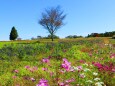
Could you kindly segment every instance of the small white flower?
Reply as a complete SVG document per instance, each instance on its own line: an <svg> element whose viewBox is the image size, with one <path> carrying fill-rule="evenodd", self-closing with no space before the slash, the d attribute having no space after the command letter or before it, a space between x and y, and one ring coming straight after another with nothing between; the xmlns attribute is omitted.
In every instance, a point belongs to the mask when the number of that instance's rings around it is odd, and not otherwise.
<svg viewBox="0 0 115 86"><path fill-rule="evenodd" d="M98 75L98 73L94 72L93 71L93 75L96 76Z"/></svg>
<svg viewBox="0 0 115 86"><path fill-rule="evenodd" d="M91 70L87 68L84 68L85 73L86 72Z"/></svg>
<svg viewBox="0 0 115 86"><path fill-rule="evenodd" d="M93 83L93 81L89 80L85 82Z"/></svg>
<svg viewBox="0 0 115 86"><path fill-rule="evenodd" d="M85 78L85 74L83 73L79 75L81 79L82 78Z"/></svg>
<svg viewBox="0 0 115 86"><path fill-rule="evenodd" d="M105 44L106 47L108 44Z"/></svg>
<svg viewBox="0 0 115 86"><path fill-rule="evenodd" d="M104 83L102 82L96 82L95 85L98 86L103 86Z"/></svg>
<svg viewBox="0 0 115 86"><path fill-rule="evenodd" d="M93 80L98 81L100 80L100 78L96 78Z"/></svg>

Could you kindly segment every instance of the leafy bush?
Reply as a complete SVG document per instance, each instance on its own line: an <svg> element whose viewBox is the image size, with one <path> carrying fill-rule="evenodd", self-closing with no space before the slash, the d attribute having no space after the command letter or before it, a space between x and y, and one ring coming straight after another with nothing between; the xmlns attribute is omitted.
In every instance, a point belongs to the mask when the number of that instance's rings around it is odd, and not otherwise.
<svg viewBox="0 0 115 86"><path fill-rule="evenodd" d="M112 39L115 39L115 35L113 35Z"/></svg>

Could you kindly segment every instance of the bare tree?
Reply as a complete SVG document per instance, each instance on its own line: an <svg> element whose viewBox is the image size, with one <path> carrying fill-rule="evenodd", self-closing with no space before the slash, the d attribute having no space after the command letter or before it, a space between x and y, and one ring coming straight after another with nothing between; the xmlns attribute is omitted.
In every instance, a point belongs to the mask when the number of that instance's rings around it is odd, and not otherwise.
<svg viewBox="0 0 115 86"><path fill-rule="evenodd" d="M62 11L61 11L59 6L55 8L46 9L44 13L42 13L42 17L39 21L39 24L43 26L47 31L48 29L49 34L50 33L52 41L53 41L54 37L54 35L59 28L64 25L63 20L65 19L66 15L62 13L64 12Z"/></svg>

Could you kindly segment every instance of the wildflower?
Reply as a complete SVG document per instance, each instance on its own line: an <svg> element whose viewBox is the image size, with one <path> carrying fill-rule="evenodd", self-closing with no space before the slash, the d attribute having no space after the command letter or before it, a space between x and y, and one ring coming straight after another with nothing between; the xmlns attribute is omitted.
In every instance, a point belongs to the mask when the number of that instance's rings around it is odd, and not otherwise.
<svg viewBox="0 0 115 86"><path fill-rule="evenodd" d="M83 73L79 75L81 79L82 78L85 78L85 74Z"/></svg>
<svg viewBox="0 0 115 86"><path fill-rule="evenodd" d="M65 81L66 83L70 83L75 81L75 79L73 78L70 79Z"/></svg>
<svg viewBox="0 0 115 86"><path fill-rule="evenodd" d="M104 83L102 82L97 82L96 81L95 86L103 86Z"/></svg>
<svg viewBox="0 0 115 86"><path fill-rule="evenodd" d="M89 80L85 82L93 83L93 81Z"/></svg>
<svg viewBox="0 0 115 86"><path fill-rule="evenodd" d="M87 68L84 68L85 73L86 72L91 70Z"/></svg>
<svg viewBox="0 0 115 86"><path fill-rule="evenodd" d="M112 72L115 72L115 66L112 70Z"/></svg>
<svg viewBox="0 0 115 86"><path fill-rule="evenodd" d="M27 66L24 67L27 69L29 69L31 67L27 65Z"/></svg>
<svg viewBox="0 0 115 86"><path fill-rule="evenodd" d="M63 82L61 82L57 84L60 86L65 86Z"/></svg>
<svg viewBox="0 0 115 86"><path fill-rule="evenodd" d="M64 74L66 71L64 70L60 70L60 73Z"/></svg>
<svg viewBox="0 0 115 86"><path fill-rule="evenodd" d="M13 79L14 77L14 79L18 77L16 76L12 76Z"/></svg>
<svg viewBox="0 0 115 86"><path fill-rule="evenodd" d="M96 76L98 75L98 73L94 72L93 71L93 75Z"/></svg>
<svg viewBox="0 0 115 86"><path fill-rule="evenodd" d="M103 66L103 65L97 62L94 62L93 65L99 68L102 68Z"/></svg>
<svg viewBox="0 0 115 86"><path fill-rule="evenodd" d="M98 81L100 80L100 78L96 78L93 80Z"/></svg>
<svg viewBox="0 0 115 86"><path fill-rule="evenodd" d="M35 86L49 86L48 83L48 81L44 79L40 79L39 83Z"/></svg>
<svg viewBox="0 0 115 86"><path fill-rule="evenodd" d="M38 69L36 66L33 66L33 69L34 71Z"/></svg>
<svg viewBox="0 0 115 86"><path fill-rule="evenodd" d="M83 69L82 66L77 66L77 70L80 71Z"/></svg>
<svg viewBox="0 0 115 86"><path fill-rule="evenodd" d="M34 72L33 68L29 68L30 73L31 72Z"/></svg>
<svg viewBox="0 0 115 86"><path fill-rule="evenodd" d="M85 61L83 60L79 60L80 63L85 63Z"/></svg>
<svg viewBox="0 0 115 86"><path fill-rule="evenodd" d="M47 68L42 68L43 71L47 71L49 69Z"/></svg>
<svg viewBox="0 0 115 86"><path fill-rule="evenodd" d="M42 62L47 63L49 63L50 60L48 58L44 58L43 57Z"/></svg>
<svg viewBox="0 0 115 86"><path fill-rule="evenodd" d="M16 73L20 72L18 70L14 70L15 74Z"/></svg>
<svg viewBox="0 0 115 86"><path fill-rule="evenodd" d="M61 65L63 69L64 68L66 71L70 71L71 67L71 63L69 63L67 59L64 58L63 60L63 64Z"/></svg>
<svg viewBox="0 0 115 86"><path fill-rule="evenodd" d="M34 82L36 80L34 78L30 78L30 80Z"/></svg>
<svg viewBox="0 0 115 86"><path fill-rule="evenodd" d="M110 57L111 58L115 58L115 54L111 54Z"/></svg>
<svg viewBox="0 0 115 86"><path fill-rule="evenodd" d="M50 72L50 76L53 76L55 74L52 72Z"/></svg>

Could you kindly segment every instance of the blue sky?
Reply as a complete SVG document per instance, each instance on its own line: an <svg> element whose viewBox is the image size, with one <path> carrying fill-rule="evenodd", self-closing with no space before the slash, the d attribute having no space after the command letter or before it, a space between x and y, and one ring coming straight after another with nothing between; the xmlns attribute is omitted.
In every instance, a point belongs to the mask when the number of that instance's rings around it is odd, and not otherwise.
<svg viewBox="0 0 115 86"><path fill-rule="evenodd" d="M56 35L60 36L62 38L69 35L80 35L85 36L88 34L95 32L102 33L100 32L111 31L115 31L115 0L0 0L0 40L9 40L9 35L12 27L15 26L18 32L20 38L25 39L29 39L33 37L37 37L38 35L42 36L46 36L49 34L43 27L38 24L38 21L41 17L41 13L45 11L43 10L46 8L55 7L59 5L63 8L62 9L67 16L65 20L64 19L65 25L57 31Z"/></svg>

